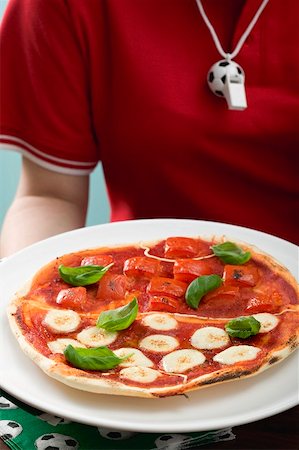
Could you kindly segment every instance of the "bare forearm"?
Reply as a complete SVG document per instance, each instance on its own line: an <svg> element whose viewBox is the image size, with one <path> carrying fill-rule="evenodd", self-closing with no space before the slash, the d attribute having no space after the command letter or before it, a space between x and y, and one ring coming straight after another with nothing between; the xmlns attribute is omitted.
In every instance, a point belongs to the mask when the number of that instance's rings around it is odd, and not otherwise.
<svg viewBox="0 0 299 450"><path fill-rule="evenodd" d="M7 256L33 243L59 233L84 226L86 214L86 211L75 204L65 200L51 197L29 196L16 198L6 216L1 233L0 244L0 253L1 257Z"/></svg>

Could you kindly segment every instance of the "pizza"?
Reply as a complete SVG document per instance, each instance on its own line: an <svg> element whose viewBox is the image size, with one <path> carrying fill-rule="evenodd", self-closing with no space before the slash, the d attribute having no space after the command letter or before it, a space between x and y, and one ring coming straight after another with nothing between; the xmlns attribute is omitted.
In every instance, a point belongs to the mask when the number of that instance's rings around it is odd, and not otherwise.
<svg viewBox="0 0 299 450"><path fill-rule="evenodd" d="M163 397L181 394L197 389L258 374L286 358L298 345L299 326L297 282L290 272L273 258L249 244L227 241L224 236L207 239L199 236L171 236L157 241L88 249L62 255L41 268L34 276L28 285L15 295L8 308L10 326L23 351L49 376L77 389L98 393L144 397Z"/></svg>

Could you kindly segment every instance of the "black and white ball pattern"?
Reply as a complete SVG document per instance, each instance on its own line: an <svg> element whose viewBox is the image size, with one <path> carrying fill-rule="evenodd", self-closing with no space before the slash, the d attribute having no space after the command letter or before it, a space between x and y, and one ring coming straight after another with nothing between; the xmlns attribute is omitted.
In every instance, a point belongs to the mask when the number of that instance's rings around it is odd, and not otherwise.
<svg viewBox="0 0 299 450"><path fill-rule="evenodd" d="M155 444L158 449L169 450L179 450L183 448L183 444L188 440L190 440L190 436L185 435L181 434L164 434L160 436L155 440Z"/></svg>
<svg viewBox="0 0 299 450"><path fill-rule="evenodd" d="M14 421L8 420L0 420L0 438L3 440L12 439L19 435L22 431L23 430L22 426L18 423Z"/></svg>
<svg viewBox="0 0 299 450"><path fill-rule="evenodd" d="M53 433L49 434L45 434L39 437L34 443L37 450L76 450L79 448L79 444L77 440L70 436L65 435L57 433Z"/></svg>
<svg viewBox="0 0 299 450"><path fill-rule="evenodd" d="M224 97L224 89L227 82L227 77L229 76L234 78L240 82L240 83L244 83L245 75L243 70L240 65L239 65L233 61L221 60L214 64L210 69L208 73L207 81L210 88L216 96Z"/></svg>
<svg viewBox="0 0 299 450"><path fill-rule="evenodd" d="M98 427L98 430L101 436L107 439L112 440L122 440L131 438L132 436L136 434L137 433L127 431L123 431L109 428L102 427Z"/></svg>
<svg viewBox="0 0 299 450"><path fill-rule="evenodd" d="M2 396L0 396L0 409L4 409L7 410L12 409L16 409L19 407L13 403L9 400Z"/></svg>
<svg viewBox="0 0 299 450"><path fill-rule="evenodd" d="M67 419L62 418L58 416L49 414L47 413L43 413L38 416L37 416L40 420L44 421L53 426L69 424L71 421Z"/></svg>

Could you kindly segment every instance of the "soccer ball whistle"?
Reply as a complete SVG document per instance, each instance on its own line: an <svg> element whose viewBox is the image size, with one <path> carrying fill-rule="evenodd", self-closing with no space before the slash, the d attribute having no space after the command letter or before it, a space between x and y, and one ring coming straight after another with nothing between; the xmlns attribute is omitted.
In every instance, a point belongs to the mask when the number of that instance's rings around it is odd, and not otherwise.
<svg viewBox="0 0 299 450"><path fill-rule="evenodd" d="M243 70L240 65L230 60L225 59L217 62L210 68L207 79L209 87L215 95L226 98L229 110L243 110L247 108L246 94L244 80L245 82L245 75Z"/></svg>

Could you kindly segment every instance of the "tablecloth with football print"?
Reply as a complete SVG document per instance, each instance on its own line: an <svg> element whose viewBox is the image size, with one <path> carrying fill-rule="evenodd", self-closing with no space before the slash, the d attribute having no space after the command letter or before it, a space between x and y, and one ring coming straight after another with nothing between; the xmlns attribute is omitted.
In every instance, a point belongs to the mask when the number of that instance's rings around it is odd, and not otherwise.
<svg viewBox="0 0 299 450"><path fill-rule="evenodd" d="M14 450L152 450L156 449L165 450L183 450L225 440L231 440L235 438L231 428L212 431L192 433L137 433L125 431L108 429L100 426L96 427L78 423L50 414L41 411L24 404L5 392L0 390L0 436L7 446Z"/></svg>

